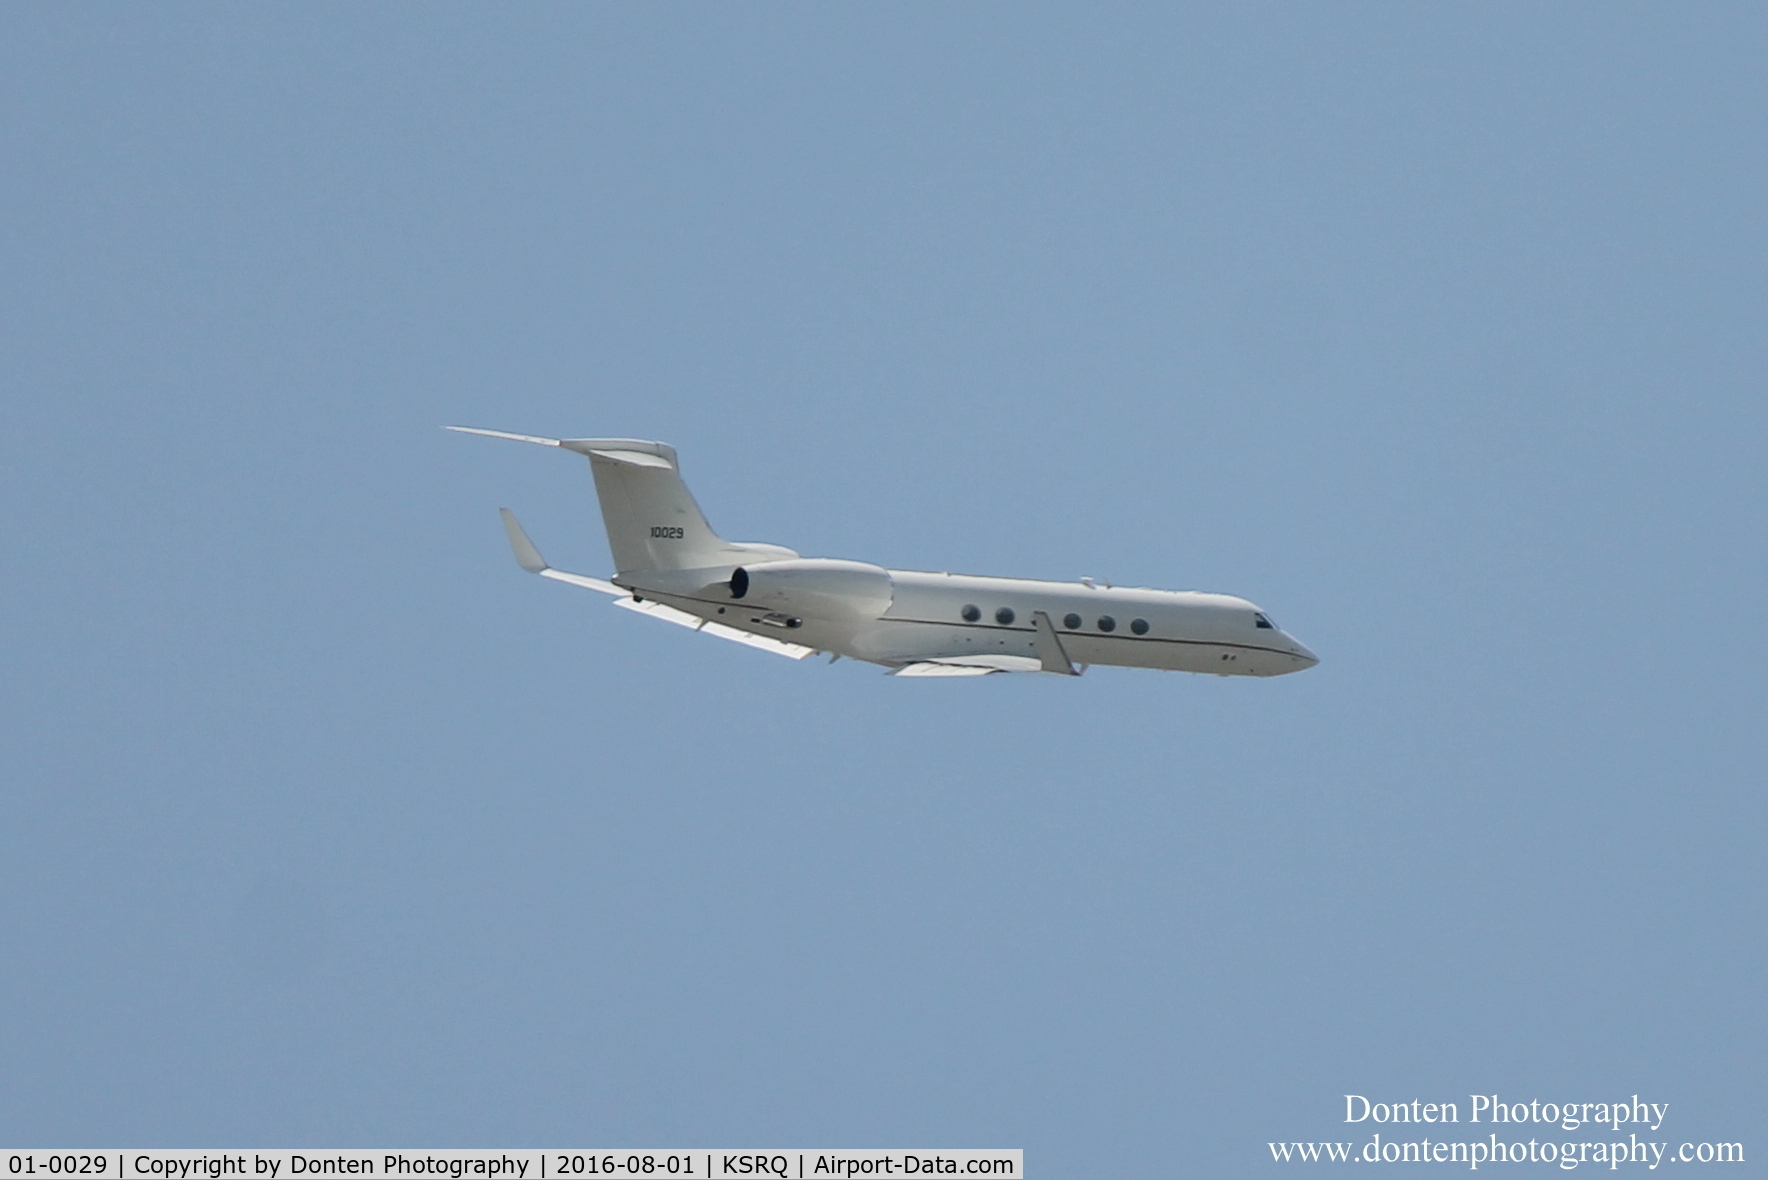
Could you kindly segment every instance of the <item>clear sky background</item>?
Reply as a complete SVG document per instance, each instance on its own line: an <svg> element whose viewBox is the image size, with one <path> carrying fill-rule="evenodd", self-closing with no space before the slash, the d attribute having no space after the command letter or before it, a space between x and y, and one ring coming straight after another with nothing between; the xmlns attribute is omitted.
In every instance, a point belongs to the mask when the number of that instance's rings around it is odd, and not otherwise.
<svg viewBox="0 0 1768 1180"><path fill-rule="evenodd" d="M1768 19L1760 5L684 6L39 6L0 11L0 1136L11 1143L229 1146L1022 1146L1036 1176L1269 1174L1268 1139L1367 1139L1341 1121L1347 1091L1382 1100L1666 1101L1665 1140L1739 1140L1768 1155L1765 867ZM540 434L662 438L723 535L898 566L1230 591L1258 601L1324 661L1273 682L1137 672L899 683L869 665L793 663L643 619L515 569L495 512L512 506L557 566L610 572L586 465L574 457L442 432L452 422Z"/></svg>

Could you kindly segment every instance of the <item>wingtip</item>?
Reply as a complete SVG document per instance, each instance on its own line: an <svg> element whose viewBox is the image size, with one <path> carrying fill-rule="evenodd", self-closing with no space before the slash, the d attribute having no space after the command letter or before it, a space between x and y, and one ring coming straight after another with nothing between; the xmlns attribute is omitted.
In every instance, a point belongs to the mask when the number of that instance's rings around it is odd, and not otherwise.
<svg viewBox="0 0 1768 1180"><path fill-rule="evenodd" d="M542 573L550 568L539 553L512 512L506 508L499 508L500 513L515 560L522 569L531 573Z"/></svg>

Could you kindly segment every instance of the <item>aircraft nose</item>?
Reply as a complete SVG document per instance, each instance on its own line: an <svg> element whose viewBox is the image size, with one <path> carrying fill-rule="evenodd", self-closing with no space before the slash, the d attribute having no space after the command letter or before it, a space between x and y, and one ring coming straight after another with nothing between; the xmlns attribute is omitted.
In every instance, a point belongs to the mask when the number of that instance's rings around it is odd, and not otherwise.
<svg viewBox="0 0 1768 1180"><path fill-rule="evenodd" d="M1290 645L1290 654L1303 662L1302 668L1312 667L1319 663L1319 659L1312 651L1299 641L1285 633L1285 637Z"/></svg>

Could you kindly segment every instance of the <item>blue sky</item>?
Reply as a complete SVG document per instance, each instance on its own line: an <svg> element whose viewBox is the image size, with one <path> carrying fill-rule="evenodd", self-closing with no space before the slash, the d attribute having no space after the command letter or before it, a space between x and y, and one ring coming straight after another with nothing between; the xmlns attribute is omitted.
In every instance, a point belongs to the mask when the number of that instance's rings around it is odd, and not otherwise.
<svg viewBox="0 0 1768 1180"><path fill-rule="evenodd" d="M1765 266L1763 12L1722 5L949 6L943 7L14 6L0 13L0 376L7 410L0 438L0 1132L14 1144L1021 1146L1037 1176L1104 1175L1171 1157L1201 1175L1265 1175L1268 1139L1351 1139L1341 1097L1668 1101L1674 1138L1759 1140L1764 1069ZM1323 657L1318 669L1267 683L1131 671L913 684L853 664L793 664L613 611L601 597L524 577L509 559L494 509L511 506L558 566L609 572L587 472L577 459L440 431L455 422L540 434L662 438L722 534L899 566L1231 591L1257 601Z"/></svg>

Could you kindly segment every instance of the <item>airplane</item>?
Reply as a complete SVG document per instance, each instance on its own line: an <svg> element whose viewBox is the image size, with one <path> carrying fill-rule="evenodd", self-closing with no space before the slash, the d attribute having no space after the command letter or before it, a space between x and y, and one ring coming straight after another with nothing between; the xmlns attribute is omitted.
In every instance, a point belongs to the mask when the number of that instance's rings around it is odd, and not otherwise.
<svg viewBox="0 0 1768 1180"><path fill-rule="evenodd" d="M611 580L566 572L549 567L510 510L499 510L517 563L526 572L610 595L619 607L794 659L822 653L882 665L896 677L937 678L1036 672L1078 676L1091 665L1108 665L1236 676L1277 676L1313 667L1318 658L1252 602L1223 594L1120 587L1087 578L1066 582L889 569L858 561L806 557L780 545L725 541L712 531L682 479L675 449L660 442L626 439L555 439L451 425L452 431L560 448L588 457L616 570Z"/></svg>

